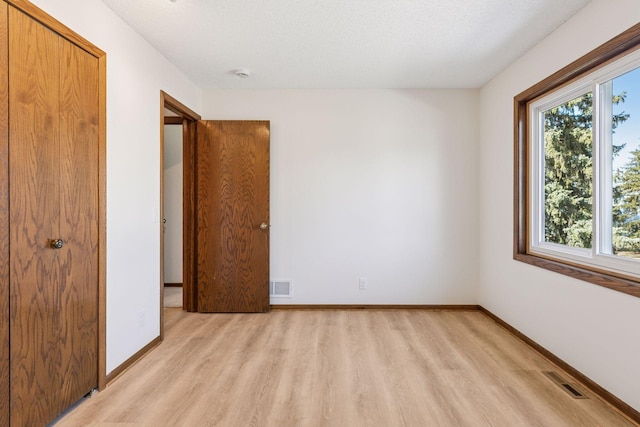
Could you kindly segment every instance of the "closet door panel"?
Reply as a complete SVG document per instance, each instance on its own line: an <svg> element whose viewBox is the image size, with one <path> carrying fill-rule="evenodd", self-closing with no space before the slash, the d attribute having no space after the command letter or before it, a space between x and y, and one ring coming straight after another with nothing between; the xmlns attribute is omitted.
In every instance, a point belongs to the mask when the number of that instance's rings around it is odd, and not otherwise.
<svg viewBox="0 0 640 427"><path fill-rule="evenodd" d="M67 400L67 405L72 404L97 385L98 261L98 95L98 59L72 44L63 40L61 52L60 164L61 222L61 238L66 242L59 252L61 259L61 317L64 321L61 331L62 376L63 382L61 389Z"/></svg>
<svg viewBox="0 0 640 427"><path fill-rule="evenodd" d="M8 172L8 19L7 15L8 9L6 2L0 0L0 426L9 426L9 253Z"/></svg>
<svg viewBox="0 0 640 427"><path fill-rule="evenodd" d="M59 161L60 155L59 132L60 67L59 62L60 37L14 8L9 7L9 79L11 86L9 100L10 257L10 349L11 425L22 426L45 425L59 413L59 386L61 382L61 356L58 345L61 327L60 316L60 289L59 251L52 248L50 240L60 238L60 200Z"/></svg>

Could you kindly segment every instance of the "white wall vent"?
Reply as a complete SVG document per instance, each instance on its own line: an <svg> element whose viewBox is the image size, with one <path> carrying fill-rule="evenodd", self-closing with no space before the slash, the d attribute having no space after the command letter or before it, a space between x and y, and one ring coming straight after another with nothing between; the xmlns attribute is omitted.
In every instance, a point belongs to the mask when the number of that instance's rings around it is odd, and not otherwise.
<svg viewBox="0 0 640 427"><path fill-rule="evenodd" d="M290 280L271 280L270 283L270 297L292 297L292 285Z"/></svg>

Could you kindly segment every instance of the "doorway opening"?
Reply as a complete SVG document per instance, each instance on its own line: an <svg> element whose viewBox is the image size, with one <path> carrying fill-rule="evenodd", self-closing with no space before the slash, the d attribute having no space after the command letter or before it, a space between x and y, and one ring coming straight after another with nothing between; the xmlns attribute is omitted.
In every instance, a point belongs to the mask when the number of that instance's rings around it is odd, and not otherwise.
<svg viewBox="0 0 640 427"><path fill-rule="evenodd" d="M270 310L269 287L269 180L270 122L253 120L205 120L165 93L161 91L161 208L168 207L164 201L165 169L164 145L166 125L182 125L182 269L183 309L190 312L265 312ZM165 309L164 303L165 263L165 223L160 221L161 252L160 273L160 339L164 338ZM166 227L168 231L170 220L163 211L161 217L167 219Z"/></svg>
<svg viewBox="0 0 640 427"><path fill-rule="evenodd" d="M160 281L159 285L160 299L160 340L164 339L164 311L165 283L182 285L182 302L179 306L188 311L195 311L194 267L194 233L195 227L193 219L195 189L193 183L195 132L197 122L201 117L183 104L163 91L160 92L160 145L161 149L160 162L161 209L160 234ZM169 210L165 201L165 168L171 168L177 165L165 165L165 149L171 149L169 162L174 162L176 157L180 158L182 164L180 168L182 176L180 201L170 200L171 206ZM165 248L165 227L174 231L171 241L175 242L176 235L180 240L177 252L175 247ZM172 259L172 264L169 268L171 276L165 279L165 264L166 254ZM165 147L165 138L170 140L171 147ZM171 216L170 223L165 221L170 210ZM174 170L166 173L168 175L176 175ZM182 211L181 219L175 211ZM181 151L181 156L175 153L176 149ZM172 187L172 193L176 193L176 189ZM175 272L176 268L181 271Z"/></svg>
<svg viewBox="0 0 640 427"><path fill-rule="evenodd" d="M183 308L183 302L183 174L183 140L182 119L169 110L165 110L165 117L163 151L163 225L164 253L163 258L164 266L163 270L164 300L163 308ZM172 117L177 119L174 124L167 118Z"/></svg>

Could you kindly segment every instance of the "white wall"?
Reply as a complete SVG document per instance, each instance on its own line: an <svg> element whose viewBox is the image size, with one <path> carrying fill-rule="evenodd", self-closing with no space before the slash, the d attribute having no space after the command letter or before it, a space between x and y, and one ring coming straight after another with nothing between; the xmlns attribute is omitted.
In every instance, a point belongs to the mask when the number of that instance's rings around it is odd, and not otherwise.
<svg viewBox="0 0 640 427"><path fill-rule="evenodd" d="M271 120L271 278L292 280L294 297L290 299L272 299L273 304L477 304L477 298L477 125L477 90L295 90L231 91L215 90L204 93L202 116L209 119L256 119ZM369 279L369 290L357 290L360 276Z"/></svg>
<svg viewBox="0 0 640 427"><path fill-rule="evenodd" d="M480 251L480 303L485 307L635 408L640 411L640 299L557 274L512 260L513 214L513 99L517 94L640 21L640 7L636 0L593 0L589 5L533 49L505 70L482 89L480 101L481 168Z"/></svg>
<svg viewBox="0 0 640 427"><path fill-rule="evenodd" d="M164 217L167 221L164 225L164 283L183 283L183 278L183 198L183 143L183 131L181 125L165 125L164 130Z"/></svg>
<svg viewBox="0 0 640 427"><path fill-rule="evenodd" d="M129 27L99 0L31 0L39 7L96 45L107 53L107 332L107 374L159 335L160 243L160 89L164 90L194 110L199 110L201 92L178 70ZM155 7L165 7L160 3Z"/></svg>

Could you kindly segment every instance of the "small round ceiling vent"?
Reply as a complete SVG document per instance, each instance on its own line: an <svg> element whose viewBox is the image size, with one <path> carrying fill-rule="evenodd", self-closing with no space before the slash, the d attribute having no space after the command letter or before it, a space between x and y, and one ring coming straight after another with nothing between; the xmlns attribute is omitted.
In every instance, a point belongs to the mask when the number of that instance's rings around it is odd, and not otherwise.
<svg viewBox="0 0 640 427"><path fill-rule="evenodd" d="M239 69L234 71L235 76L239 78L245 79L250 77L250 71L245 69Z"/></svg>

